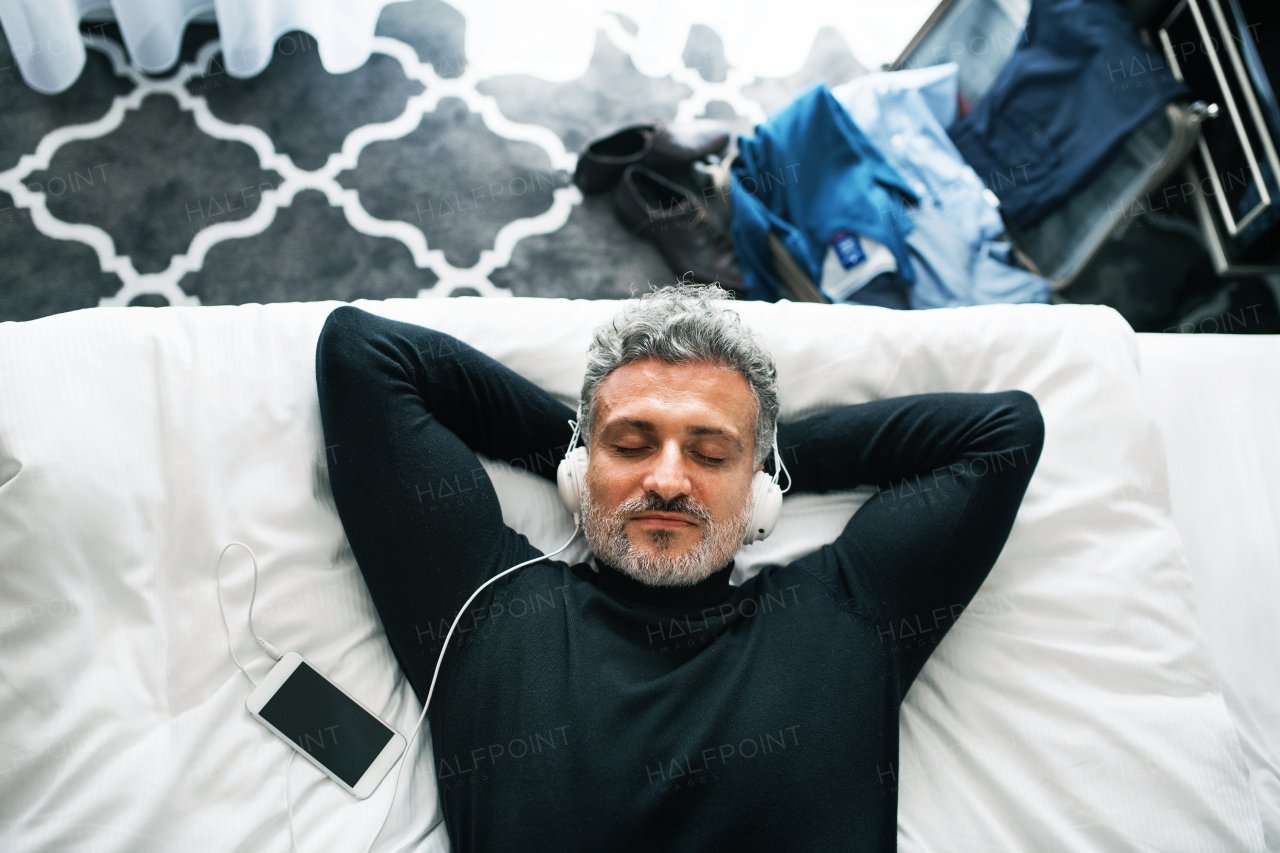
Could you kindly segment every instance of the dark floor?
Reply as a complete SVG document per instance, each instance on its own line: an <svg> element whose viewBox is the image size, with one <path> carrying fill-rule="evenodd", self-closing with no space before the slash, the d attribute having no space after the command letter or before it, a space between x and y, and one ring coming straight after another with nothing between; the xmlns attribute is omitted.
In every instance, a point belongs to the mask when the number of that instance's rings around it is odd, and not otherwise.
<svg viewBox="0 0 1280 853"><path fill-rule="evenodd" d="M618 225L606 197L581 198L569 185L574 156L586 140L628 122L675 118L683 102L700 104L698 91L669 77L656 79L638 73L625 50L601 29L591 67L581 78L554 84L521 74L474 79L466 71L463 16L440 0L417 0L386 6L377 33L408 46L402 58L379 52L355 72L336 76L323 71L311 37L296 32L283 36L267 69L255 79L237 80L223 72L212 25L191 25L179 67L155 78L132 72L111 25L84 25L93 42L83 74L69 90L53 97L35 93L16 74L6 41L0 40L0 176L31 192L26 204L0 190L0 320L25 320L96 305L224 304L462 294L620 298L676 278L656 250ZM1209 331L1203 318L1245 308L1251 321L1222 331L1280 332L1275 286L1255 279L1229 283L1215 277L1187 218L1166 212L1134 222L1061 297L1114 305L1138 331ZM821 30L802 71L782 79L758 79L740 89L753 115L741 115L726 101L711 100L704 114L728 120L739 133L819 78L836 85L865 72L835 30ZM695 83L724 81L727 67L718 35L695 25L683 57ZM44 139L57 142L46 168L25 160ZM400 121L367 139L354 130ZM500 115L481 114L491 97ZM71 128L97 122L100 126L84 133Z"/></svg>

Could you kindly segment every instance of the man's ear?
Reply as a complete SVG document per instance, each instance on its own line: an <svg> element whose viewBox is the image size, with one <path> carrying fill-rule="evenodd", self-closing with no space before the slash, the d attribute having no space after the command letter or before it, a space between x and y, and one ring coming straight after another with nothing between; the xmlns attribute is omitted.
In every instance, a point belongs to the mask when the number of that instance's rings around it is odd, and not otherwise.
<svg viewBox="0 0 1280 853"><path fill-rule="evenodd" d="M754 472L752 473L757 473L763 470L764 466L763 463L759 463L756 467Z"/></svg>

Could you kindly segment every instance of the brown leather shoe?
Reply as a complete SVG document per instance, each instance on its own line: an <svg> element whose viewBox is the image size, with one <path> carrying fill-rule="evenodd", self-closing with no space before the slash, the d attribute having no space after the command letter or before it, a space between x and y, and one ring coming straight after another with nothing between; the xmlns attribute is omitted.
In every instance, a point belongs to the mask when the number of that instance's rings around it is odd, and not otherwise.
<svg viewBox="0 0 1280 853"><path fill-rule="evenodd" d="M609 189L618 181L627 165L642 165L660 172L681 171L694 162L725 151L730 137L727 126L718 121L702 119L671 125L662 123L626 126L608 135L589 142L580 153L573 180L584 193L595 193Z"/></svg>
<svg viewBox="0 0 1280 853"><path fill-rule="evenodd" d="M653 124L627 126L609 135L589 142L580 153L573 180L585 194L595 193L604 191L614 186L627 166L637 163L650 151L653 143Z"/></svg>
<svg viewBox="0 0 1280 853"><path fill-rule="evenodd" d="M614 210L619 219L631 232L652 242L679 276L704 284L717 283L741 297L746 295L744 280L730 238L713 224L706 209L693 193L645 166L633 165L626 168L612 196Z"/></svg>

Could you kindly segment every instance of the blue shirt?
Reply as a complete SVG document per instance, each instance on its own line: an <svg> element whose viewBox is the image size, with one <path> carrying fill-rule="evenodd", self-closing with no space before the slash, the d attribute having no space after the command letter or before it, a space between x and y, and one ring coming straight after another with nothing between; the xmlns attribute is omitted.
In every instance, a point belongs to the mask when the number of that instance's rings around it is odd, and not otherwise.
<svg viewBox="0 0 1280 853"><path fill-rule="evenodd" d="M907 296L912 309L995 303L1047 302L1051 288L1048 280L1012 265L1012 246L998 239L1005 229L996 198L959 153L944 128L955 119L959 66L951 63L921 69L865 75L837 88L833 94L921 200L918 207L905 210L914 227L907 238L914 281Z"/></svg>

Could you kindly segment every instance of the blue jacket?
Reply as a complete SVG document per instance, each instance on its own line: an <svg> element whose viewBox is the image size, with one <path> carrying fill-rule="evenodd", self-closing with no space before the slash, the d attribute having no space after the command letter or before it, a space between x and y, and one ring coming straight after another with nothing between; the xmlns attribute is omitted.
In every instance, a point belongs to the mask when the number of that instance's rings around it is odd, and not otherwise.
<svg viewBox="0 0 1280 853"><path fill-rule="evenodd" d="M856 125L824 84L818 83L756 128L753 137L738 137L738 155L731 170L732 239L741 264L749 298L776 302L782 295L768 240L771 229L801 267L817 285L832 236L839 230L872 237L894 253L901 276L909 283L915 281L905 239L912 227L905 208L918 202L916 195Z"/></svg>

